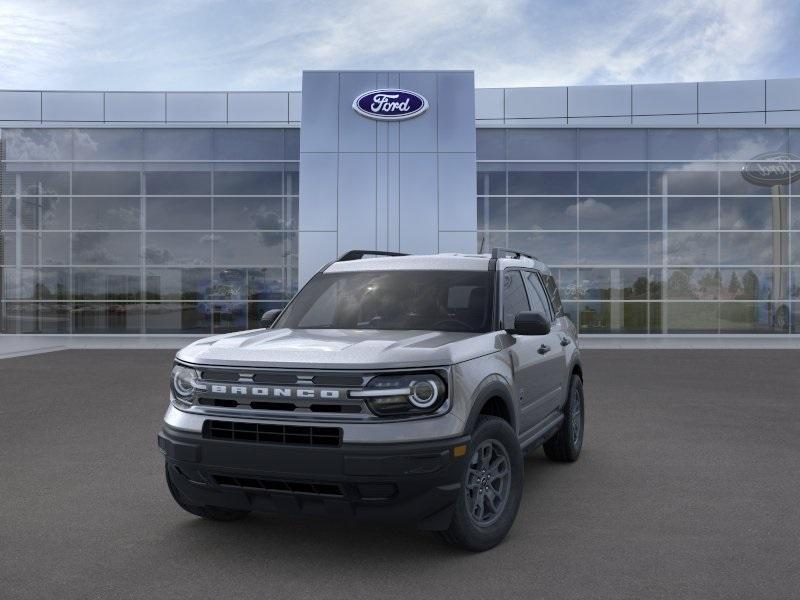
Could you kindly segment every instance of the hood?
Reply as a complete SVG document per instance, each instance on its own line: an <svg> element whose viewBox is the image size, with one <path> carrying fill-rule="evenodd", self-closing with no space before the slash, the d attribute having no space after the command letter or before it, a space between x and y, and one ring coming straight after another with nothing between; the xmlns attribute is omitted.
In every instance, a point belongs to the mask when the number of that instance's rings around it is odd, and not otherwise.
<svg viewBox="0 0 800 600"><path fill-rule="evenodd" d="M197 364L264 367L312 368L345 368L362 369L446 366L497 351L495 333L480 334L457 332L421 331L300 329L259 329L201 339L180 350L177 359Z"/></svg>

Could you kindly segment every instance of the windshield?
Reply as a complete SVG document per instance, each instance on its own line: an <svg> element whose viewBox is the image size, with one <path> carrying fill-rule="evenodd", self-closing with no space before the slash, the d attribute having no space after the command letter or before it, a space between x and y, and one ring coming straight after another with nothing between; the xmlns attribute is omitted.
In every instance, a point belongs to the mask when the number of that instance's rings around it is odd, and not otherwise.
<svg viewBox="0 0 800 600"><path fill-rule="evenodd" d="M285 310L273 327L310 329L323 328L348 329L420 330L487 332L490 325L490 273L486 271L398 271L332 273L319 275L307 284Z"/></svg>

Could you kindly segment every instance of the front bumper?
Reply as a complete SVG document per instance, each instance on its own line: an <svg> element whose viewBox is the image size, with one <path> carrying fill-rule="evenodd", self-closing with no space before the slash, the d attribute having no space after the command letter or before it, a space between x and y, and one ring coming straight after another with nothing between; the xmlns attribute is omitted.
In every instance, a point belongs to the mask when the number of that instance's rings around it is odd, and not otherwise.
<svg viewBox="0 0 800 600"><path fill-rule="evenodd" d="M165 425L158 436L158 445L165 456L173 481L180 492L190 504L215 506L233 509L370 519L383 518L416 522L423 529L445 529L450 521L455 501L460 491L469 452L454 457L454 447L470 444L469 435L428 442L381 444L359 444L345 443L337 447L324 447L258 443L209 439L199 433L182 431Z"/></svg>

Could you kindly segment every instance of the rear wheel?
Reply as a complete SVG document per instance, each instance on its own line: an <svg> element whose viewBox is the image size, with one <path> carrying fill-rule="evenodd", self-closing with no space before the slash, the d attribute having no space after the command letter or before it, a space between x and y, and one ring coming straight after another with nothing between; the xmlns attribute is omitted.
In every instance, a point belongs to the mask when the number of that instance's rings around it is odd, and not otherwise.
<svg viewBox="0 0 800 600"><path fill-rule="evenodd" d="M574 374L571 381L569 398L564 408L564 421L555 435L544 444L544 450L547 457L552 460L560 462L573 462L578 459L582 446L584 427L584 397L582 380L578 375Z"/></svg>
<svg viewBox="0 0 800 600"><path fill-rule="evenodd" d="M208 506L200 506L192 504L184 497L174 483L173 478L169 465L165 465L166 478L169 490L173 498L178 505L186 511L194 515L204 518L217 521L233 521L241 519L248 515L249 511L232 510L220 507Z"/></svg>
<svg viewBox="0 0 800 600"><path fill-rule="evenodd" d="M512 526L518 510L522 494L523 482L523 460L516 434L507 422L499 418L486 416L480 418L473 434L469 463L466 469L462 487L449 528L438 534L448 543L476 552L490 549L502 541Z"/></svg>

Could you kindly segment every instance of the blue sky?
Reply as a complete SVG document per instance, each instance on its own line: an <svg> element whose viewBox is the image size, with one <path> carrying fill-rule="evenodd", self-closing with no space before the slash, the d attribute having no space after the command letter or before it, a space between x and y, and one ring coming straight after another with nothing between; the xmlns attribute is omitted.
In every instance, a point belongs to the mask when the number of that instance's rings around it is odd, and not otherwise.
<svg viewBox="0 0 800 600"><path fill-rule="evenodd" d="M301 70L333 68L474 68L477 86L560 85L772 78L800 76L800 4L794 0L664 0L633 2L603 0L557 1L485 0L361 0L322 2L301 0L263 1L241 0L79 1L0 0L0 89L249 90L299 90Z"/></svg>

